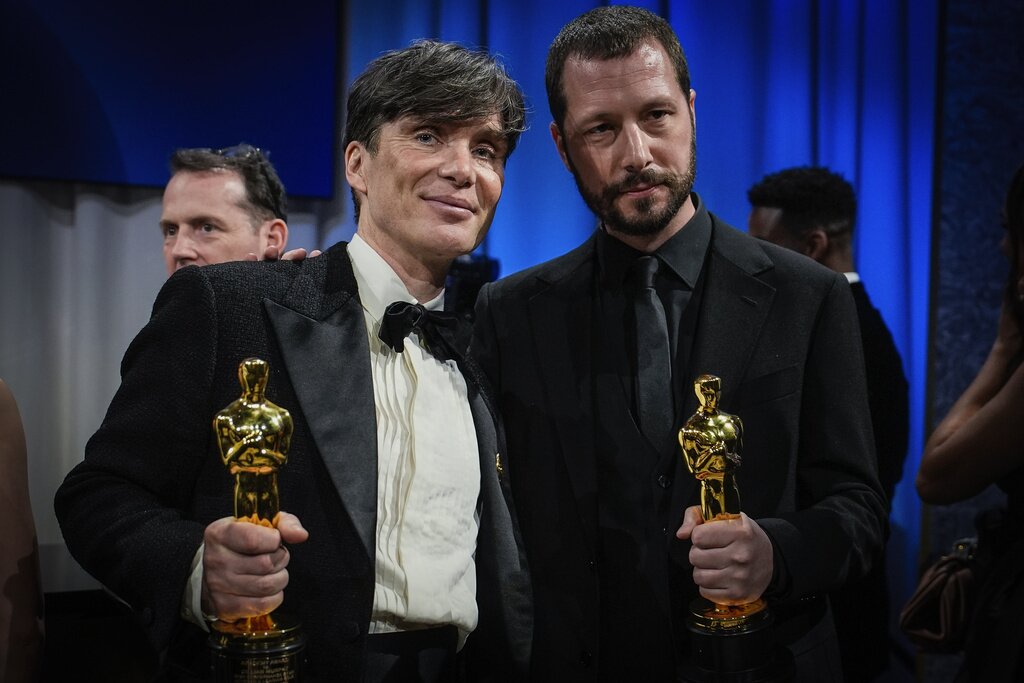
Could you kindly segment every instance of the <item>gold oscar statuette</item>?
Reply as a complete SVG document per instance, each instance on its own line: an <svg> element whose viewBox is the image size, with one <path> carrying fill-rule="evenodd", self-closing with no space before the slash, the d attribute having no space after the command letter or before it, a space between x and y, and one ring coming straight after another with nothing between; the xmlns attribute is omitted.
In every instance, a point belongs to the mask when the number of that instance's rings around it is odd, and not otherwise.
<svg viewBox="0 0 1024 683"><path fill-rule="evenodd" d="M237 523L250 523L276 528L280 511L278 469L286 463L293 429L292 419L288 411L267 400L265 395L269 372L268 364L259 358L247 358L239 364L238 375L242 390L241 396L214 416L213 426L223 463L234 477L234 515ZM218 620L212 623L210 640L216 680L220 683L293 683L300 680L306 640L297 621L275 611L230 622Z"/></svg>
<svg viewBox="0 0 1024 683"><path fill-rule="evenodd" d="M679 676L683 681L730 683L744 681L786 681L792 670L792 660L787 650L775 645L770 627L773 619L764 599L760 597L743 604L718 604L698 595L690 604L687 622L691 643L691 653ZM694 381L694 389L700 404L698 410L685 422L678 435L684 461L688 470L699 481L701 510L705 523L727 523L740 517L740 496L736 481L736 470L740 467L743 444L743 427L740 417L720 411L721 381L717 376L702 374Z"/></svg>
<svg viewBox="0 0 1024 683"><path fill-rule="evenodd" d="M742 442L742 422L737 416L722 412L718 406L721 387L720 379L712 375L701 375L693 383L700 405L696 413L687 420L678 435L687 469L699 480L701 491L701 511L705 522L738 519L740 515L740 498L734 474L741 462ZM738 605L715 604L701 597L691 607L694 617L710 628L724 629L743 626L753 615L765 609L765 602L759 598L752 602Z"/></svg>

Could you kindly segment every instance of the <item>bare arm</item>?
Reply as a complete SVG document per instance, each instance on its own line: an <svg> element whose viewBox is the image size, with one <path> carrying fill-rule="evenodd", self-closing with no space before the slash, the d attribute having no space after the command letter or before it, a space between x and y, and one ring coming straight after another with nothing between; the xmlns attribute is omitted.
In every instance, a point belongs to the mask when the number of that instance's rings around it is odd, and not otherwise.
<svg viewBox="0 0 1024 683"><path fill-rule="evenodd" d="M39 578L38 555L34 522L29 500L26 445L19 412L13 396L0 379L0 584L4 589L0 598L0 677L9 676L4 680L37 681L43 640L42 623L42 607Z"/></svg>
<svg viewBox="0 0 1024 683"><path fill-rule="evenodd" d="M1004 303L998 333L990 352L978 374L934 431L926 445L916 480L917 491L924 501L936 504L952 503L975 495L1007 473L1024 464L1021 425L1024 421L1024 366L1017 367L1010 375L1010 363L1021 347L1021 331Z"/></svg>

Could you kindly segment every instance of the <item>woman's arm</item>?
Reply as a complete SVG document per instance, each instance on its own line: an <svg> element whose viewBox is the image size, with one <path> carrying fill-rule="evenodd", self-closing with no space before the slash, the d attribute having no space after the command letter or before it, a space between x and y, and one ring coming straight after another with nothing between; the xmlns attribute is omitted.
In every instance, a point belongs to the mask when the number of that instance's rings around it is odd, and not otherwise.
<svg viewBox="0 0 1024 683"><path fill-rule="evenodd" d="M5 384L0 379L0 589L0 676L12 681L38 681L42 660L43 616L38 563L38 549L33 517L29 500L26 446L20 415L13 396Z"/></svg>
<svg viewBox="0 0 1024 683"><path fill-rule="evenodd" d="M952 503L975 495L1004 475L1024 464L1024 365L1019 366L1010 374L1011 362L1021 349L1021 332L1008 306L1004 302L996 340L980 371L927 441L916 481L917 491L924 502L939 504Z"/></svg>

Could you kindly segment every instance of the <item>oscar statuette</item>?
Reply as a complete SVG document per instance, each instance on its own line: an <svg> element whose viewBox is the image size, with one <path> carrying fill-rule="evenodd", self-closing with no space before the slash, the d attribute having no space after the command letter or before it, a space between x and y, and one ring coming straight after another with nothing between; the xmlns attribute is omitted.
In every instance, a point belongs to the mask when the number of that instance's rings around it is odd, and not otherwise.
<svg viewBox="0 0 1024 683"><path fill-rule="evenodd" d="M223 462L235 479L234 502L235 523L249 523L276 528L280 510L277 469L286 463L293 427L292 419L288 411L266 400L265 395L269 371L267 362L257 358L248 358L239 364L239 378L242 388L242 396L215 415L213 425ZM209 643L213 659L214 679L217 683L296 683L301 682L305 651L305 638L297 621L276 611L231 622L219 620L212 622Z"/></svg>
<svg viewBox="0 0 1024 683"><path fill-rule="evenodd" d="M793 673L792 655L783 647L777 646L773 637L772 614L763 598L740 604L717 604L699 595L690 604L686 620L691 644L690 655L681 672L682 680L690 682L747 683L791 680ZM718 410L721 382L717 376L704 374L695 379L694 388L701 405L679 431L678 439L687 468L700 483L702 515L705 523L727 523L740 518L740 502L735 473L741 462L742 442L742 422L738 417Z"/></svg>

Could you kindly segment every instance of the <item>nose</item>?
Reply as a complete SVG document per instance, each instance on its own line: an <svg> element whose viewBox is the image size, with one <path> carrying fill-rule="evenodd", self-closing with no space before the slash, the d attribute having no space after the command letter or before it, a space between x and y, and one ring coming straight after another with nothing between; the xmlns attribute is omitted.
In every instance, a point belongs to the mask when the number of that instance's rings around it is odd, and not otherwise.
<svg viewBox="0 0 1024 683"><path fill-rule="evenodd" d="M440 175L449 180L459 187L467 187L473 184L475 177L475 167L471 149L465 144L449 144L446 149L442 163L438 170Z"/></svg>
<svg viewBox="0 0 1024 683"><path fill-rule="evenodd" d="M174 261L176 266L180 267L183 263L195 260L198 256L191 230L186 227L179 227L177 233L172 239L171 243L166 246L171 257Z"/></svg>
<svg viewBox="0 0 1024 683"><path fill-rule="evenodd" d="M623 127L621 138L623 146L622 166L625 170L631 173L639 172L653 161L646 134L638 125L632 124Z"/></svg>

